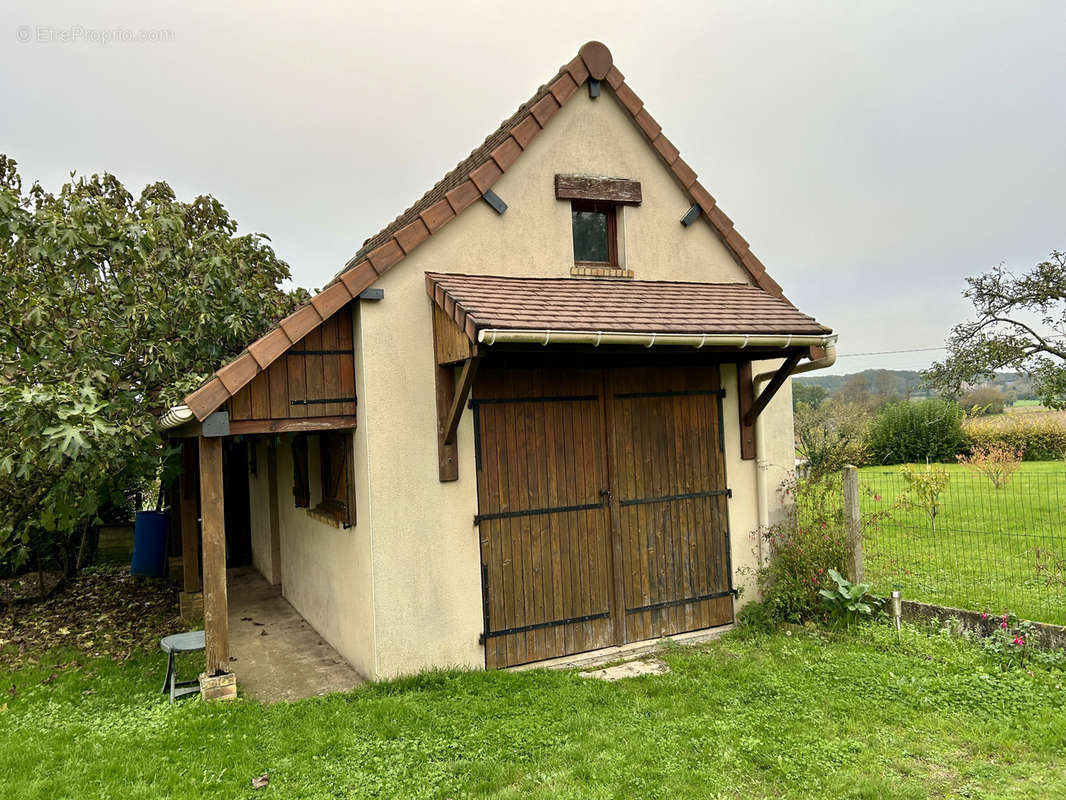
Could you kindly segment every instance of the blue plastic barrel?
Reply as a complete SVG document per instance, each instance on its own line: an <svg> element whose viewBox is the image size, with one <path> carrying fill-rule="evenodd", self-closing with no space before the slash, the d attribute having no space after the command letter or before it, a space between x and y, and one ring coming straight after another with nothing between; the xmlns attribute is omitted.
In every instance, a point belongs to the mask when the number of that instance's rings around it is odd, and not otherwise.
<svg viewBox="0 0 1066 800"><path fill-rule="evenodd" d="M169 531L169 513L162 511L137 511L135 520L134 545L130 571L132 575L159 577L166 574Z"/></svg>

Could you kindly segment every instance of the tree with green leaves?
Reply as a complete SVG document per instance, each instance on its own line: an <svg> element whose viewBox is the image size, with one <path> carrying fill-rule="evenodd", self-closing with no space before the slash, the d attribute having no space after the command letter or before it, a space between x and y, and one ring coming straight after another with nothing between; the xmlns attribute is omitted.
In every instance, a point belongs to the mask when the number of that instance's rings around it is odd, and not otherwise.
<svg viewBox="0 0 1066 800"><path fill-rule="evenodd" d="M304 291L285 292L277 285L290 277L288 266L278 259L263 234L237 234L237 224L217 200L205 195L187 203L179 201L167 183L152 183L135 198L112 174L74 177L55 195L35 184L25 192L14 161L0 154L0 420L0 557L23 563L43 541L56 543L67 574L76 572L86 532L101 507L124 488L153 478L160 467L164 446L156 421L159 410L178 402L208 374L307 297Z"/></svg>
<svg viewBox="0 0 1066 800"><path fill-rule="evenodd" d="M793 380L792 386L793 408L795 410L802 404L806 405L813 409L817 409L829 396L829 392L827 388L819 384L796 380Z"/></svg>
<svg viewBox="0 0 1066 800"><path fill-rule="evenodd" d="M1043 404L1053 408L1066 408L1066 253L1055 251L1047 259L1019 277L1001 265L981 275L967 279L968 288L963 295L973 303L977 318L955 326L947 341L949 353L945 360L934 364L923 376L931 385L956 397L969 385L992 379L997 371L1008 368L1031 376L1036 394Z"/></svg>

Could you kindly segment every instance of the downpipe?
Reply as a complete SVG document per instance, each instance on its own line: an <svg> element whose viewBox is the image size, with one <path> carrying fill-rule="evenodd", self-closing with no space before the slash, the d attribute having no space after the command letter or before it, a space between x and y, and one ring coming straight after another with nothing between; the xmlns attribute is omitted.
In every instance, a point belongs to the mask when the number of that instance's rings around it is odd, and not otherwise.
<svg viewBox="0 0 1066 800"><path fill-rule="evenodd" d="M763 414L759 414L755 421L756 457L756 485L758 529L758 557L760 566L765 566L769 555L765 550L764 534L769 526L769 478L768 473L771 466L766 455L766 446L764 433ZM789 373L789 377L802 373L819 370L832 366L836 361L836 336L825 343L825 354L821 357L797 366ZM755 375L753 379L754 396L758 396L761 386L777 372L770 370Z"/></svg>

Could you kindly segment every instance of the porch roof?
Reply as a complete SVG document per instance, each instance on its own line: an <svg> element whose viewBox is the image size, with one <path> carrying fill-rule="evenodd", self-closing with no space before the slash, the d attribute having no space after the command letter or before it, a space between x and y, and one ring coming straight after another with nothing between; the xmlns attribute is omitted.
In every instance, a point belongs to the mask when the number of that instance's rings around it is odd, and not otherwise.
<svg viewBox="0 0 1066 800"><path fill-rule="evenodd" d="M822 336L832 331L785 301L754 285L599 279L511 277L441 273L426 273L427 291L441 309L475 342L479 330L492 329L580 332L595 331L643 334Z"/></svg>

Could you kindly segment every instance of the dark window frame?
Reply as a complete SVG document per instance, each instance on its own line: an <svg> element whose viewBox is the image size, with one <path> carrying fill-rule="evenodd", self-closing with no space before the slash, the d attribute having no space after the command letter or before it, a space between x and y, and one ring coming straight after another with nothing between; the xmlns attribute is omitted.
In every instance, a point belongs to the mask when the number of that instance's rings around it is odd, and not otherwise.
<svg viewBox="0 0 1066 800"><path fill-rule="evenodd" d="M314 510L348 526L355 526L356 510L353 456L354 441L351 431L332 431L319 434L320 483L322 498Z"/></svg>
<svg viewBox="0 0 1066 800"><path fill-rule="evenodd" d="M356 491L354 461L354 439L352 430L340 430L311 434L299 434L293 437L292 445L293 467L293 493L295 506L325 517L349 527L356 526ZM311 507L309 437L314 436L318 446L319 492L321 496L316 506Z"/></svg>
<svg viewBox="0 0 1066 800"><path fill-rule="evenodd" d="M605 201L576 199L571 201L571 218L572 238L574 234L574 215L581 212L606 213L606 229L608 257L607 261L597 261L581 260L577 258L577 242L574 238L574 260L575 266L582 267L619 268L618 250L617 215L617 204Z"/></svg>

